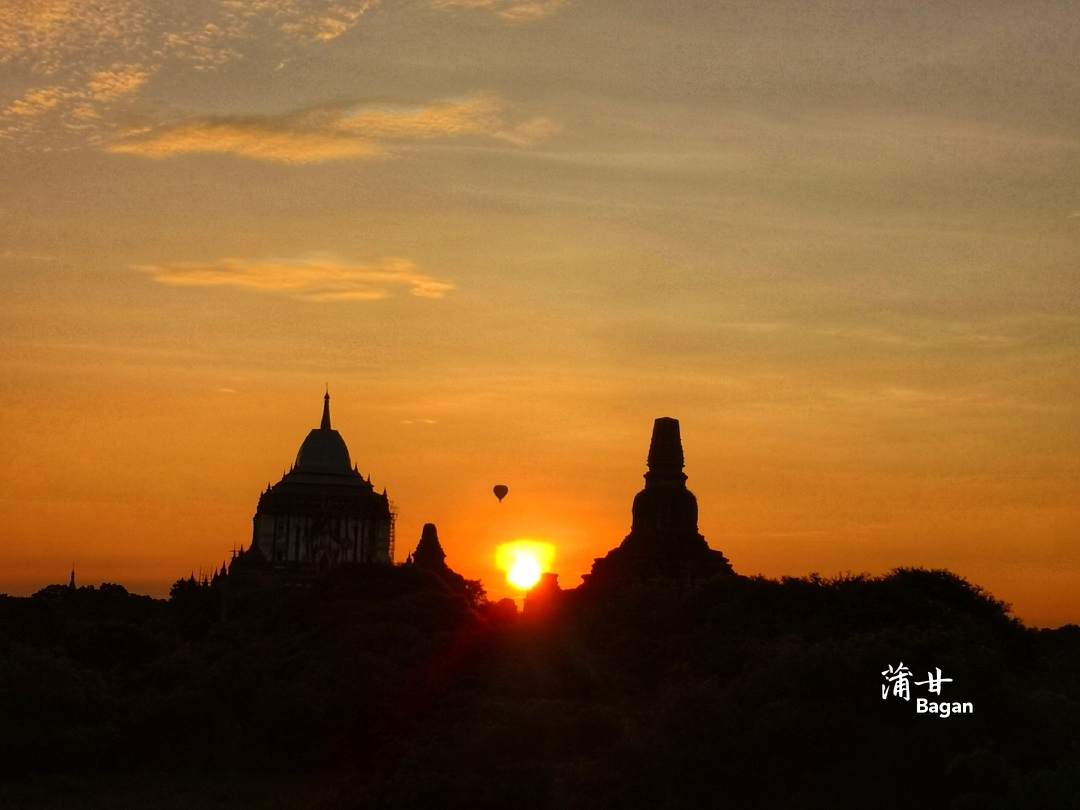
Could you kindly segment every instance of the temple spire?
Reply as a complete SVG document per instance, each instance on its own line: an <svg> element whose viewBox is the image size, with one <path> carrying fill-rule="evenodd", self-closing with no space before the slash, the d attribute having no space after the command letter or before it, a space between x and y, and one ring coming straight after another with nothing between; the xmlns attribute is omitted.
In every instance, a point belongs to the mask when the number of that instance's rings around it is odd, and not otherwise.
<svg viewBox="0 0 1080 810"><path fill-rule="evenodd" d="M327 430L331 429L330 410L330 396L329 398L328 387L324 397L324 405L320 429Z"/></svg>
<svg viewBox="0 0 1080 810"><path fill-rule="evenodd" d="M679 421L669 417L655 419L648 457L648 470L645 474L645 485L633 500L631 530L619 546L595 561L591 572L584 577L584 589L615 587L641 580L665 580L671 583L685 583L733 573L730 563L721 552L710 548L698 528L698 507L696 498L687 487Z"/></svg>
<svg viewBox="0 0 1080 810"><path fill-rule="evenodd" d="M435 524L428 523L423 526L421 538L412 557L413 563L422 568L436 569L445 567L445 553L439 541Z"/></svg>
<svg viewBox="0 0 1080 810"><path fill-rule="evenodd" d="M678 419L663 417L655 419L647 463L649 472L645 475L646 485L662 482L682 484L686 481L686 476L683 472L684 458Z"/></svg>

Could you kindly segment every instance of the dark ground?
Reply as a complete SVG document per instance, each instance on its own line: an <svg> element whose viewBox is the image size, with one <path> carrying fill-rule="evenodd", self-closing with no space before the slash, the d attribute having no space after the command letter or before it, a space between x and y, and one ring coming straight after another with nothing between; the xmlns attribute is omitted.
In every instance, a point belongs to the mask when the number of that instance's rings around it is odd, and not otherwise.
<svg viewBox="0 0 1080 810"><path fill-rule="evenodd" d="M1010 617L1003 604L946 571L898 570L885 577L769 580L726 576L693 585L624 583L617 588L568 592L558 613L542 620L519 616L422 571L403 566L342 570L304 587L243 592L185 584L167 601L129 594L117 585L71 590L55 585L29 598L0 597L0 806L7 808L415 808L1061 808L1080 807L1080 626L1033 630ZM976 713L946 718L915 714L916 686L910 703L881 697L882 669L903 660L920 680L937 666L952 680L942 697L974 704Z"/></svg>

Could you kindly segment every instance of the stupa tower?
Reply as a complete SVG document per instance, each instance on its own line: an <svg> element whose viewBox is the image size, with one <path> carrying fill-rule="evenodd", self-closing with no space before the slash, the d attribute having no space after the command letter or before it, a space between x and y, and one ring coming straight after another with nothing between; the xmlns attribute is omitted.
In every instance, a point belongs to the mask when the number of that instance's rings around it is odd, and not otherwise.
<svg viewBox="0 0 1080 810"><path fill-rule="evenodd" d="M663 417L655 419L644 479L645 487L633 499L631 531L617 548L594 561L592 573L585 577L586 583L593 586L628 579L668 579L688 582L733 573L729 561L721 552L710 548L698 530L698 508L696 496L687 488L679 421L673 418Z"/></svg>
<svg viewBox="0 0 1080 810"><path fill-rule="evenodd" d="M438 538L437 527L431 522L423 525L421 538L416 549L411 556L411 560L417 567L427 570L441 571L447 569L445 561L446 555Z"/></svg>

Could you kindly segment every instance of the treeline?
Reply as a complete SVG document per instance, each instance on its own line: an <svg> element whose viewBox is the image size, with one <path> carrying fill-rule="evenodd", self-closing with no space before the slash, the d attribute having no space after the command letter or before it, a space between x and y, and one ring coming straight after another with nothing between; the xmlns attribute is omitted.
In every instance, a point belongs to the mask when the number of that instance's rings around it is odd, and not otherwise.
<svg viewBox="0 0 1080 810"><path fill-rule="evenodd" d="M239 592L189 581L177 582L168 601L130 594L119 585L72 589L54 585L28 598L0 597L0 769L8 775L150 768L305 770L343 763L366 745L365 734L416 670L426 665L454 635L472 633L482 622L470 601L427 574L409 568L371 567L344 570L319 579L311 587Z"/></svg>
<svg viewBox="0 0 1080 810"><path fill-rule="evenodd" d="M131 595L118 586L72 590L55 586L27 599L0 598L0 765L10 782L45 773L145 773L164 768L185 773L320 774L340 785L327 805L392 808L1063 808L1080 806L1080 627L1034 631L1010 616L1005 605L949 572L905 568L883 577L768 579L729 577L694 583L636 581L566 592L548 614L529 618L411 567L335 571L306 588L239 591L179 583L168 601ZM972 702L975 713L943 718L915 713L915 697L933 695L913 685L910 702L881 695L882 671L903 662L919 681L938 667L949 681L938 699Z"/></svg>

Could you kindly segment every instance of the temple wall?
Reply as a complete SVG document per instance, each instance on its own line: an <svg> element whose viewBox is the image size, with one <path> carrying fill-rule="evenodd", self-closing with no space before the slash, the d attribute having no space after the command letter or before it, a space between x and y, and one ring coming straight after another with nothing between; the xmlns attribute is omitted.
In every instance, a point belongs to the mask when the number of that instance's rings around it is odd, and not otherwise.
<svg viewBox="0 0 1080 810"><path fill-rule="evenodd" d="M389 562L390 521L367 518L341 518L319 519L301 515L257 515L253 521L253 543L271 563L317 564L324 553L333 565L360 562Z"/></svg>

